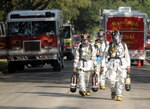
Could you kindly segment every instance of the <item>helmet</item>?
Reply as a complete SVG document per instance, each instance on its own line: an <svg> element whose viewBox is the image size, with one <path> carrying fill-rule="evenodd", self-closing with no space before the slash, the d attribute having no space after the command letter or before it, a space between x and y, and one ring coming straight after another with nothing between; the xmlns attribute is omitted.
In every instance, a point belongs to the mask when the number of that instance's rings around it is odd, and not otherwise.
<svg viewBox="0 0 150 109"><path fill-rule="evenodd" d="M97 33L97 39L101 40L99 41L104 41L105 37L104 39L105 35L105 32L101 30Z"/></svg>
<svg viewBox="0 0 150 109"><path fill-rule="evenodd" d="M82 34L81 36L81 40L83 40L90 39L90 35L88 34Z"/></svg>
<svg viewBox="0 0 150 109"><path fill-rule="evenodd" d="M115 31L111 33L112 41L116 43L118 43L122 40L122 36L121 32L120 32L117 30L115 30Z"/></svg>
<svg viewBox="0 0 150 109"><path fill-rule="evenodd" d="M90 35L88 34L82 34L81 37L81 42L83 45L84 46L88 46L89 41L90 37Z"/></svg>

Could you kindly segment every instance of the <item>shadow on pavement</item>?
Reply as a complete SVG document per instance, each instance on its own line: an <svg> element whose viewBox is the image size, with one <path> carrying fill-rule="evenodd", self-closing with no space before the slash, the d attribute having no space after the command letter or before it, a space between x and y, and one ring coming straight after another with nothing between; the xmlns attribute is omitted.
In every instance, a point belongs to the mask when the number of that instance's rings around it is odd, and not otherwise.
<svg viewBox="0 0 150 109"><path fill-rule="evenodd" d="M0 109L78 109L78 107L72 107L66 106L62 106L51 108L45 108L31 107L22 107L8 106L0 106Z"/></svg>
<svg viewBox="0 0 150 109"><path fill-rule="evenodd" d="M85 97L78 95L80 94L73 93L69 94L66 92L67 93L62 93L56 92L58 93L52 92L15 92L17 93L30 94L36 94L37 95L38 94L40 96L44 96L57 97L66 97L64 98L69 97L70 99L70 97L84 99L97 99L101 100L99 99L104 100L113 100L110 98L103 98L99 97L87 96L83 96Z"/></svg>
<svg viewBox="0 0 150 109"><path fill-rule="evenodd" d="M39 83L43 82L52 83L61 84L68 83L70 82L70 78L72 73L72 62L70 62L68 61L66 65L68 65L63 69L61 69L63 70L59 72L55 72L53 71L51 66L49 65L45 66L45 67L29 68L28 68L23 71L19 71L15 73L9 74L0 74L0 82L32 82Z"/></svg>
<svg viewBox="0 0 150 109"><path fill-rule="evenodd" d="M143 98L139 97L141 98L129 98L132 100L143 100L141 101L145 100L148 100L149 102L150 98Z"/></svg>

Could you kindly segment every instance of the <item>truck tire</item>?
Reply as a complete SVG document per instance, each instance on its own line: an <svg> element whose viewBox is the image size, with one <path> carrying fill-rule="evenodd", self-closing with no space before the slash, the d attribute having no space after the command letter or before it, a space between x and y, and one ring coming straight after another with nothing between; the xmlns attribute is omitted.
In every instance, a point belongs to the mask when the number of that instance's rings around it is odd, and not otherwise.
<svg viewBox="0 0 150 109"><path fill-rule="evenodd" d="M67 56L67 60L72 60L73 59L73 55L72 54L68 54Z"/></svg>
<svg viewBox="0 0 150 109"><path fill-rule="evenodd" d="M53 67L53 71L61 71L62 67L61 68L61 63L57 63L59 64L55 64Z"/></svg>
<svg viewBox="0 0 150 109"><path fill-rule="evenodd" d="M141 60L141 66L145 65L144 64L144 60Z"/></svg>
<svg viewBox="0 0 150 109"><path fill-rule="evenodd" d="M9 62L8 65L8 72L11 73L15 73L17 71L16 64L12 62Z"/></svg>
<svg viewBox="0 0 150 109"><path fill-rule="evenodd" d="M23 63L21 62L22 63L18 63L17 66L18 66L17 69L21 71L24 71L24 67L25 67Z"/></svg>

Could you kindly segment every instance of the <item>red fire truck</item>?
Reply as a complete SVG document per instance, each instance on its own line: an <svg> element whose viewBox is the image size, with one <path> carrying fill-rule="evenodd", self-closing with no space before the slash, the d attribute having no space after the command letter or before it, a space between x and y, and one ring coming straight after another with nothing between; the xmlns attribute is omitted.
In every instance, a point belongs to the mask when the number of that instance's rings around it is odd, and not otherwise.
<svg viewBox="0 0 150 109"><path fill-rule="evenodd" d="M111 41L110 34L111 31L115 30L119 30L122 32L123 36L123 40L127 45L129 50L131 61L132 62L136 61L140 61L142 66L144 63L144 61L146 56L146 52L145 48L146 44L146 40L148 29L147 24L148 18L146 13L138 12L140 11L131 10L131 7L119 7L118 10L116 10L104 9L102 13L101 12L100 25L101 29L105 30L108 34L107 33L107 38L110 42Z"/></svg>
<svg viewBox="0 0 150 109"><path fill-rule="evenodd" d="M61 70L63 66L63 38L59 36L61 36L61 32L63 24L63 15L61 10L56 9L53 9L49 10L23 10L13 11L9 13L8 12L7 21L7 34L6 39L7 49L8 67L8 71L11 73L16 72L16 70L24 70L25 66L29 67L33 67L42 66L46 64L51 64L51 67L52 65L54 71L61 71Z"/></svg>

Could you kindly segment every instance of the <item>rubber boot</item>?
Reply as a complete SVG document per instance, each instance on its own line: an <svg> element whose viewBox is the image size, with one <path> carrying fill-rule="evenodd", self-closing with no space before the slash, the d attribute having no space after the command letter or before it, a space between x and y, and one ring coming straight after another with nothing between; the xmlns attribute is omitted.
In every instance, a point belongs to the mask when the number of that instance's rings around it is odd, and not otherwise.
<svg viewBox="0 0 150 109"><path fill-rule="evenodd" d="M87 96L90 96L91 94L90 90L89 92L88 90L86 93Z"/></svg>
<svg viewBox="0 0 150 109"><path fill-rule="evenodd" d="M80 90L79 93L81 96L85 96L86 94L86 92L82 90Z"/></svg>
<svg viewBox="0 0 150 109"><path fill-rule="evenodd" d="M119 96L117 96L117 101L122 101L123 98Z"/></svg>
<svg viewBox="0 0 150 109"><path fill-rule="evenodd" d="M114 99L115 99L116 95L116 92L111 92L111 98Z"/></svg>
<svg viewBox="0 0 150 109"><path fill-rule="evenodd" d="M100 86L101 91L102 90L106 90L106 87L104 86Z"/></svg>

